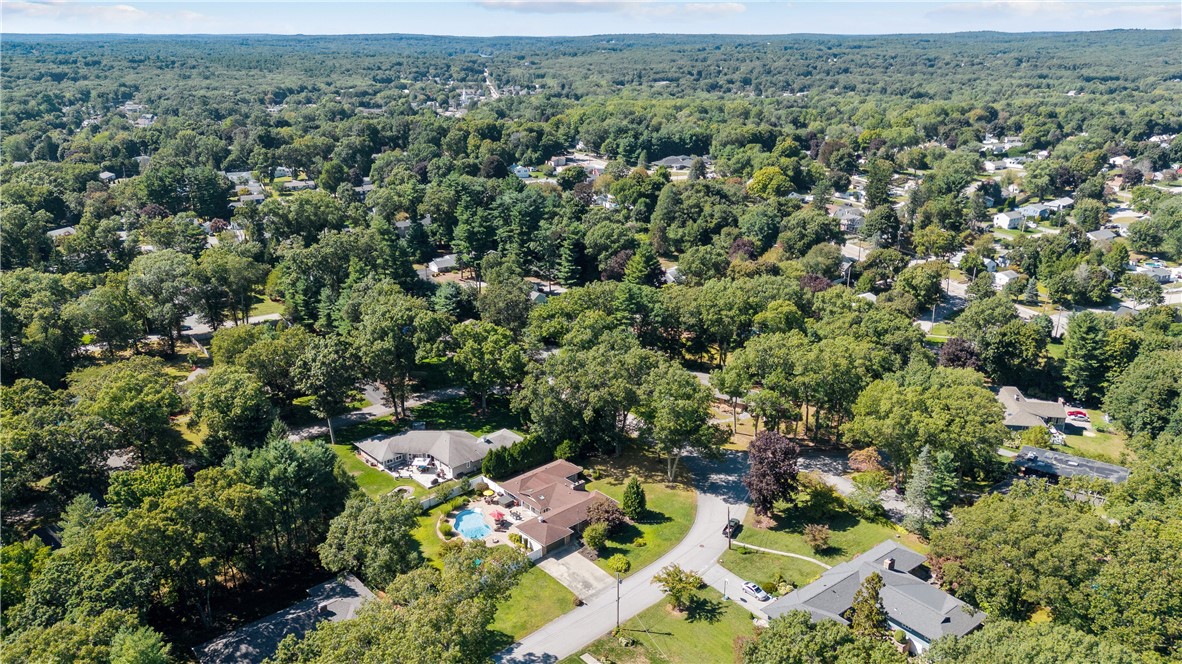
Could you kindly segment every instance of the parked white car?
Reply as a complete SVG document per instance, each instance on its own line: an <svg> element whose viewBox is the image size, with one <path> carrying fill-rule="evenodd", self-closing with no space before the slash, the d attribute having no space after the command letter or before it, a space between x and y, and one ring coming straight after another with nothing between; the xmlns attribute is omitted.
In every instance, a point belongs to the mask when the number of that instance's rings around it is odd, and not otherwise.
<svg viewBox="0 0 1182 664"><path fill-rule="evenodd" d="M743 583L742 586L744 592L752 596L761 602L768 601L771 599L770 595L759 586L757 584L748 581Z"/></svg>

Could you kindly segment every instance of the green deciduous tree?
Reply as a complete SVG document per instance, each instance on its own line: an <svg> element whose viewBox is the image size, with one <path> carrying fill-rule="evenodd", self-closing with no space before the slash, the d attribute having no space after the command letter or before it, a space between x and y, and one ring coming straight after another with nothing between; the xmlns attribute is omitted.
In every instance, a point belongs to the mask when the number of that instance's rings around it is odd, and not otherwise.
<svg viewBox="0 0 1182 664"><path fill-rule="evenodd" d="M701 577L695 573L686 570L675 564L664 568L653 577L653 582L659 585L665 593L669 595L671 603L676 610L685 611L690 605L696 596L696 592L703 584Z"/></svg>
<svg viewBox="0 0 1182 664"><path fill-rule="evenodd" d="M105 366L88 368L74 373L69 378L70 392L76 399L76 409L103 420L128 442L134 445L141 458L146 460L169 459L174 452L166 447L172 442L170 416L181 410L182 402L172 379L165 371L165 363L157 358L139 356Z"/></svg>
<svg viewBox="0 0 1182 664"><path fill-rule="evenodd" d="M237 366L216 367L191 383L186 392L186 397L192 414L191 425L204 424L208 431L207 443L226 448L234 446L256 447L261 445L275 418L275 412L261 383L248 371Z"/></svg>
<svg viewBox="0 0 1182 664"><path fill-rule="evenodd" d="M385 588L400 574L407 572L421 564L422 560L411 532L417 525L417 519L423 508L416 500L403 498L400 492L391 492L376 501L360 493L349 500L343 512L333 520L324 543L319 549L321 563L330 571L357 573L369 584L377 588Z"/></svg>
<svg viewBox="0 0 1182 664"><path fill-rule="evenodd" d="M863 664L903 664L908 658L882 639L859 636L847 626L832 620L813 621L810 615L803 611L791 611L770 621L767 629L761 631L756 638L745 645L742 652L742 663L747 664L852 664L856 662Z"/></svg>
<svg viewBox="0 0 1182 664"><path fill-rule="evenodd" d="M666 460L668 481L675 481L677 465L683 455L693 449L707 455L717 452L726 435L710 421L712 417L710 406L713 393L685 369L670 362L663 362L653 369L645 378L640 390L641 398L634 411L642 419L641 433Z"/></svg>
<svg viewBox="0 0 1182 664"><path fill-rule="evenodd" d="M302 390L314 397L314 411L327 421L331 441L336 442L331 418L344 410L350 392L355 389L360 379L358 362L349 344L339 337L314 338L291 370Z"/></svg>
<svg viewBox="0 0 1182 664"><path fill-rule="evenodd" d="M457 371L457 376L473 397L479 399L481 412L487 414L487 398L489 393L498 388L519 385L525 376L526 358L520 346L515 342L510 331L494 324L482 321L466 321L453 326L451 334L455 347L452 359Z"/></svg>

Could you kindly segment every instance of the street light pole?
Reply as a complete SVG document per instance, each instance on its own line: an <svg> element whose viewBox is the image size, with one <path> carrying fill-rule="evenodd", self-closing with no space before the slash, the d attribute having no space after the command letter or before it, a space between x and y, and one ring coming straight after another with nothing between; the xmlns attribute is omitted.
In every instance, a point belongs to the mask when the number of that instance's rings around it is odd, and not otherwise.
<svg viewBox="0 0 1182 664"><path fill-rule="evenodd" d="M727 521L726 525L727 539L727 549L730 550L731 549L732 529L730 526L730 509L728 503L727 508Z"/></svg>

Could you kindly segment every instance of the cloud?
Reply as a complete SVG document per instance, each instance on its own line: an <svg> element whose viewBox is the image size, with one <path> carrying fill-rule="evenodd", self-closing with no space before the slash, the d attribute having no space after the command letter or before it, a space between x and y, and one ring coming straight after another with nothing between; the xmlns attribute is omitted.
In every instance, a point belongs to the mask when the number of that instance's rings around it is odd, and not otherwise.
<svg viewBox="0 0 1182 664"><path fill-rule="evenodd" d="M927 12L931 16L940 16L965 18L970 15L975 16L1026 18L1037 17L1041 18L1060 17L1064 19L1116 17L1141 18L1150 17L1161 17L1163 21L1160 28L1177 27L1178 5L1154 3L1106 3L1102 2L1055 0L980 0L972 2L959 2L941 5Z"/></svg>
<svg viewBox="0 0 1182 664"><path fill-rule="evenodd" d="M147 10L128 4L95 3L64 0L15 0L0 2L0 9L6 19L11 19L18 24L25 21L34 22L40 25L88 24L103 31L138 30L152 26L164 27L175 29L208 22L209 17L191 10L167 11Z"/></svg>
<svg viewBox="0 0 1182 664"><path fill-rule="evenodd" d="M742 13L746 10L746 5L739 2L679 2L640 0L628 2L593 0L482 0L479 5L488 9L522 13L539 14L615 13L637 16L681 16L722 15Z"/></svg>

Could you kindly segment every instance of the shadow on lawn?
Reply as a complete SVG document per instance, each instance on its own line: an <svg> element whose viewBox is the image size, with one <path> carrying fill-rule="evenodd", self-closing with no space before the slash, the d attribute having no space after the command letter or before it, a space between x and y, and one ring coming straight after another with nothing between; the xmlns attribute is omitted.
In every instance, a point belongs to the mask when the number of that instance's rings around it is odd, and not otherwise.
<svg viewBox="0 0 1182 664"><path fill-rule="evenodd" d="M623 485L630 477L635 477L645 484L660 484L670 488L683 488L691 483L688 470L684 464L678 466L674 483L669 483L666 471L666 462L655 453L635 445L625 448L620 456L605 459L593 464L597 472L596 480L605 481L614 485Z"/></svg>
<svg viewBox="0 0 1182 664"><path fill-rule="evenodd" d="M713 624L721 620L724 607L721 602L711 599L698 596L691 600L687 609L687 622L703 622Z"/></svg>
<svg viewBox="0 0 1182 664"><path fill-rule="evenodd" d="M411 409L411 420L424 422L425 428L436 430L463 430L479 435L496 431L503 428L521 429L521 419L510 410L508 399L497 397L488 398L488 415L482 417L478 411L478 406L465 396L459 398L429 402Z"/></svg>

